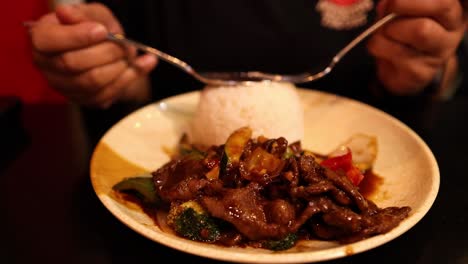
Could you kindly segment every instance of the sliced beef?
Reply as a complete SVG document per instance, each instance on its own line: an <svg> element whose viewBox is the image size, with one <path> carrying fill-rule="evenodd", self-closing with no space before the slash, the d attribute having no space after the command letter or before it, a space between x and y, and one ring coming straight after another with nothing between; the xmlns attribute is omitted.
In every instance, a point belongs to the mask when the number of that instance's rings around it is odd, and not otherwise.
<svg viewBox="0 0 468 264"><path fill-rule="evenodd" d="M212 216L222 219L234 225L241 234L251 240L272 239L284 237L288 232L288 228L275 223L268 223L264 205L266 202L263 197L259 194L260 188L259 184L255 183L252 183L243 188L227 189L226 190L222 197L202 197L201 200L202 204Z"/></svg>
<svg viewBox="0 0 468 264"><path fill-rule="evenodd" d="M204 157L184 156L172 160L153 173L153 181L160 197L168 203L195 200L199 201L209 214L230 223L234 228L223 233L220 243L227 245L238 245L241 240L250 244L269 239L274 240L282 239L290 233L306 233L309 239L318 238L346 243L385 233L396 227L410 213L411 207L396 207L380 208L371 201L366 199L344 173L331 170L320 165L314 155L303 152L300 142L289 144L284 138L272 139L262 138L258 141L250 140L245 146L239 162L223 166L222 158L224 154L223 146L208 148ZM220 165L220 174L206 178L205 173Z"/></svg>
<svg viewBox="0 0 468 264"><path fill-rule="evenodd" d="M195 159L191 157L187 157L170 162L153 173L153 180L160 197L164 200L169 202L173 200L191 200L197 195L198 191L204 187L208 182L204 176L206 169L201 159Z"/></svg>

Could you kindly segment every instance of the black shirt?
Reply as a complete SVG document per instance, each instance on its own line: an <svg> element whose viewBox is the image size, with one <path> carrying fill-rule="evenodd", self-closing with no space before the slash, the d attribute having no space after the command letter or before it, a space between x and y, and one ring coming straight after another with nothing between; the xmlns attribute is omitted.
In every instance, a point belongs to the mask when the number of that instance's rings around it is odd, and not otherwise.
<svg viewBox="0 0 468 264"><path fill-rule="evenodd" d="M127 36L148 44L188 62L197 70L232 71L257 70L278 73L293 73L307 71L318 71L324 68L335 54L362 31L374 18L374 11L367 13L369 23L350 30L337 30L321 26L321 14L316 10L317 0L296 0L292 1L278 0L145 0L134 1L114 0L103 0L102 2L113 10L125 29ZM373 61L367 53L364 44L360 44L357 48L347 55L330 75L319 81L300 86L309 87L353 97L368 93L368 85L374 78ZM152 75L153 94L155 100L180 93L199 89L204 86L173 66L161 61Z"/></svg>

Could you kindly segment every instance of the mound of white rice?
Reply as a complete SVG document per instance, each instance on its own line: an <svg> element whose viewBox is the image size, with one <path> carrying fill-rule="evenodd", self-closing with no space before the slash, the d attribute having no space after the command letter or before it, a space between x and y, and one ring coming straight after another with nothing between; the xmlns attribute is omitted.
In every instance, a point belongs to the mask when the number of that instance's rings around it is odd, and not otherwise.
<svg viewBox="0 0 468 264"><path fill-rule="evenodd" d="M270 138L285 137L290 143L298 140L302 140L304 131L303 110L297 91L297 87L292 84L287 83L269 82L250 82L236 86L214 87L205 87L201 92L200 99L193 119L190 125L187 133L191 142L208 146L224 144L228 136L235 130L244 126L248 126L252 128L254 138L261 135Z"/></svg>

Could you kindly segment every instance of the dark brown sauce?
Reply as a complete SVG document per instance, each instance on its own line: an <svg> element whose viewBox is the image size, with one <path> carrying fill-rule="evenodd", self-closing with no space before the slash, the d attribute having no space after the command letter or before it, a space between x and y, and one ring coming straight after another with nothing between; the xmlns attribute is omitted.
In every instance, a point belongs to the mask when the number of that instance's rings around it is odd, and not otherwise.
<svg viewBox="0 0 468 264"><path fill-rule="evenodd" d="M359 190L360 192L364 197L368 199L373 195L375 194L378 189L379 186L383 184L384 178L376 174L371 170L369 170L364 174L364 178L359 185Z"/></svg>
<svg viewBox="0 0 468 264"><path fill-rule="evenodd" d="M367 199L368 199L376 193L378 189L378 187L382 185L384 181L384 178L378 175L371 169L370 169L366 171L364 175L364 179L360 182L359 186L359 190L362 195ZM313 152L319 162L327 158L327 156L325 155Z"/></svg>

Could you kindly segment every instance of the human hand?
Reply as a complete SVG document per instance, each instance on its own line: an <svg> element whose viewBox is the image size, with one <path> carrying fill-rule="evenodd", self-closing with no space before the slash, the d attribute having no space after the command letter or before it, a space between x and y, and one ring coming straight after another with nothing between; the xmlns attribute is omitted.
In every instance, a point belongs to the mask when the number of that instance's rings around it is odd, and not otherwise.
<svg viewBox="0 0 468 264"><path fill-rule="evenodd" d="M150 54L136 57L136 50L106 40L108 32L123 33L122 27L109 9L100 4L82 4L76 5L58 6L55 11L40 18L30 29L30 34L33 51L33 57L36 64L44 74L51 86L73 101L84 105L104 108L108 107L117 100L128 100L135 99L148 92L143 90L150 88L141 85L146 76L157 64L157 58Z"/></svg>
<svg viewBox="0 0 468 264"><path fill-rule="evenodd" d="M424 0L381 0L377 7L377 12L380 17L391 12L398 13L400 17L391 22L369 39L368 50L376 59L377 69L377 75L380 80L390 92L400 95L416 94L429 84L448 61L456 58L455 53L466 29L466 18L463 14L462 4L468 6L468 0L434 0L430 1Z"/></svg>

